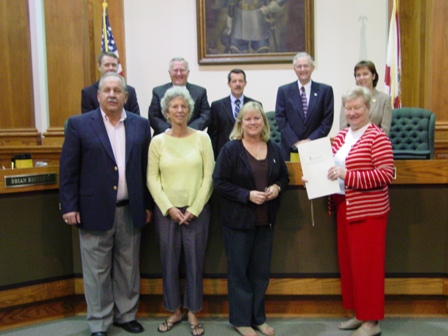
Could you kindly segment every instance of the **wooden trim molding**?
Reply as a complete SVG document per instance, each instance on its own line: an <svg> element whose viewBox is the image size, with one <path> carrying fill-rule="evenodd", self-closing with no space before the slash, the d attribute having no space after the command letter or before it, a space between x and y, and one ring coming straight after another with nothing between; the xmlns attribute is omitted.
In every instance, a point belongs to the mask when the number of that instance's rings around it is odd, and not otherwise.
<svg viewBox="0 0 448 336"><path fill-rule="evenodd" d="M0 309L26 304L56 299L74 295L84 295L83 282L81 278L69 279L11 289L0 291ZM300 279L290 278L273 278L270 282L267 292L267 296L326 296L341 295L340 288L340 282L338 278L304 278ZM440 296L448 296L448 278L386 278L386 295ZM218 296L227 295L227 279L204 279L204 295L209 296ZM141 295L163 295L163 290L162 279L141 279Z"/></svg>
<svg viewBox="0 0 448 336"><path fill-rule="evenodd" d="M37 131L34 127L30 129L14 129L0 130L0 146L25 146L42 145L42 137L41 133Z"/></svg>
<svg viewBox="0 0 448 336"><path fill-rule="evenodd" d="M0 309L26 304L49 300L69 296L75 294L75 285L76 279L65 279L67 280L62 280L39 284L0 291Z"/></svg>
<svg viewBox="0 0 448 336"><path fill-rule="evenodd" d="M59 166L59 161L61 153L61 146L58 145L54 146L49 145L47 146L34 146L30 145L28 146L0 146L0 170L4 167L7 168L11 167L11 159L14 154L31 153L34 162L38 161L42 161L47 162L49 166Z"/></svg>
<svg viewBox="0 0 448 336"><path fill-rule="evenodd" d="M86 304L83 295L82 279L76 278L0 291L0 331L76 315L86 315ZM271 279L266 300L266 312L270 317L285 318L321 318L326 317L339 318L348 316L348 312L342 307L339 288L339 279ZM405 278L399 279L391 278L386 280L386 294L385 313L387 317L448 317L448 278ZM227 318L228 314L227 288L226 279L204 279L204 307L200 314L201 318ZM163 307L162 298L162 279L141 279L141 293L138 317L165 318L167 313Z"/></svg>

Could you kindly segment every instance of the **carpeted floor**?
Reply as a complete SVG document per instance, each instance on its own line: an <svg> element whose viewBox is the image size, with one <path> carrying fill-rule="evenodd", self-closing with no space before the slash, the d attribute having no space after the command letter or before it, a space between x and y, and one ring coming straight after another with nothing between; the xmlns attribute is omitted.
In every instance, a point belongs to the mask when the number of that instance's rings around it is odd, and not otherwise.
<svg viewBox="0 0 448 336"><path fill-rule="evenodd" d="M380 323L382 331L382 336L441 336L448 335L448 319L408 318L387 318ZM280 319L276 318L268 321L276 330L276 336L286 335L303 336L349 336L352 332L338 330L336 326L342 319ZM21 328L0 332L0 335L11 336L69 336L82 335L89 336L90 332L84 317L80 316L38 324ZM237 336L239 335L225 319L205 319L201 321L205 328L205 335L210 336ZM145 328L145 332L139 335L161 335L157 330L157 326L162 321L159 319L147 318L139 320ZM184 321L173 328L166 336L188 336L190 333L188 322ZM119 328L115 327L111 327L108 332L108 336L129 336L130 334Z"/></svg>

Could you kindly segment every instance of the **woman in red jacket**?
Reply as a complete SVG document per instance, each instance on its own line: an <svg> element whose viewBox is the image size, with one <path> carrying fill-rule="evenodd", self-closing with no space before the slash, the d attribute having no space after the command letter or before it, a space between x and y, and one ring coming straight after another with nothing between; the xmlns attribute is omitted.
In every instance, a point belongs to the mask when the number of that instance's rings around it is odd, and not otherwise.
<svg viewBox="0 0 448 336"><path fill-rule="evenodd" d="M340 182L340 192L332 196L336 210L337 224L338 254L344 308L354 311L355 316L339 325L340 330L356 330L351 336L376 336L382 334L378 322L384 318L384 302L386 225L390 209L388 187L393 178L394 172L392 147L388 137L381 129L369 120L371 93L367 88L356 86L347 92L342 98L346 120L349 126L338 133L333 142L333 152L336 166L329 168L328 178Z"/></svg>

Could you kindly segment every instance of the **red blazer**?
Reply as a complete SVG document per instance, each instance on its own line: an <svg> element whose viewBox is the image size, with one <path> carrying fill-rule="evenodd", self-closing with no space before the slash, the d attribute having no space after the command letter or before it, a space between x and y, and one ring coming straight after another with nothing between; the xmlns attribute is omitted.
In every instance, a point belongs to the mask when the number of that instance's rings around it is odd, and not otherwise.
<svg viewBox="0 0 448 336"><path fill-rule="evenodd" d="M390 184L394 175L394 168L392 146L388 137L376 124L371 124L359 140L352 147L346 159L346 165L345 192L347 208L347 221L355 221L364 219L367 217L384 215L390 212L390 208L388 190L388 184ZM348 128L346 128L338 133L334 140L332 149L334 154L341 148L344 143Z"/></svg>

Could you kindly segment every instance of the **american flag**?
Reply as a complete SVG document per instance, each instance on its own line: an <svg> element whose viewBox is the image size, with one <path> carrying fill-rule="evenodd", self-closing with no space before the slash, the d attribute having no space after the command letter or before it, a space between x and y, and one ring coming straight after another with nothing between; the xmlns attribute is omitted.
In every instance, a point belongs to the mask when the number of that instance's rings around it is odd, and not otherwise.
<svg viewBox="0 0 448 336"><path fill-rule="evenodd" d="M118 74L123 75L122 67L120 62L118 50L112 33L112 29L109 22L108 13L108 5L105 0L103 3L103 9L102 32L102 52L113 52L117 56L118 60L118 71L117 69Z"/></svg>
<svg viewBox="0 0 448 336"><path fill-rule="evenodd" d="M392 107L396 108L401 107L401 52L401 41L399 20L398 1L394 0L390 23L389 36L388 40L386 64L385 85L386 92L391 96Z"/></svg>

